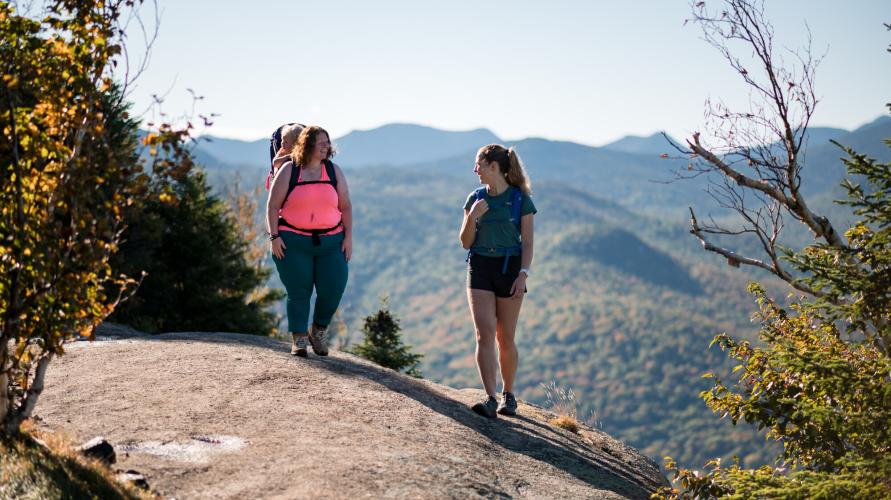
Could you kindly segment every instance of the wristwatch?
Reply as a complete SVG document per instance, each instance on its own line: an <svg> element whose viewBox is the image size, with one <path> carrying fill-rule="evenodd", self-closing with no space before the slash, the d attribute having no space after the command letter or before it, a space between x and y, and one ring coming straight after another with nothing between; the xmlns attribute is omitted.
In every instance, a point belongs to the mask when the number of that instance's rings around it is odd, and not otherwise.
<svg viewBox="0 0 891 500"><path fill-rule="evenodd" d="M527 277L528 277L530 273L528 268L521 268L519 271L519 273L525 273Z"/></svg>

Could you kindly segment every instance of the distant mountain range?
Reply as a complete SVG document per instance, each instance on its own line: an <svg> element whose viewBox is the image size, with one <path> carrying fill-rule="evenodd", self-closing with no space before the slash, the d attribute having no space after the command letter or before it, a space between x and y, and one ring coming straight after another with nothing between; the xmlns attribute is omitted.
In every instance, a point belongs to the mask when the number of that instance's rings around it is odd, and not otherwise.
<svg viewBox="0 0 891 500"><path fill-rule="evenodd" d="M602 146L603 149L619 152L639 154L659 154L673 151L662 132L657 133L644 137L630 135ZM670 136L667 137L676 144L681 144L678 140Z"/></svg>
<svg viewBox="0 0 891 500"><path fill-rule="evenodd" d="M487 129L477 129L466 131L448 131L415 124L395 123L367 130L356 130L334 140L339 152L337 162L346 168L362 168L372 166L403 166L436 162L471 152L488 143L505 143L503 139ZM239 166L265 162L268 157L268 139L245 141L206 135L197 148L197 153L211 164ZM808 148L831 146L829 140L838 140L859 150L867 149L870 153L881 148L883 138L891 126L891 116L883 116L852 131L828 127L809 127ZM661 131L645 137L630 135L599 147L593 147L565 141L553 141L532 138L513 142L513 144L534 143L545 143L590 150L601 150L626 154L650 156L673 152ZM667 136L676 143L683 144L682 140Z"/></svg>
<svg viewBox="0 0 891 500"><path fill-rule="evenodd" d="M401 166L414 165L451 157L473 151L486 144L501 142L500 138L487 129L479 129L457 132L441 130L429 127L409 124L391 124L365 131L353 131L335 140L336 144L339 149L338 162L346 168L355 168L382 165L389 166Z"/></svg>
<svg viewBox="0 0 891 500"><path fill-rule="evenodd" d="M351 169L375 166L404 166L435 161L474 151L483 145L502 141L493 133L487 129L453 132L413 124L391 124L368 130L357 130L335 139L335 146L338 151L336 162L343 167ZM265 139L254 141L242 141L211 136L205 136L196 150L198 158L210 166L215 165L241 166L267 162L269 155L269 141Z"/></svg>
<svg viewBox="0 0 891 500"><path fill-rule="evenodd" d="M456 132L409 124L390 124L375 129L351 132L334 140L339 153L334 160L347 170L379 166L432 169L442 173L469 177L476 150L483 145L494 142L515 146L534 181L570 179L573 184L582 184L598 196L646 211L708 207L713 202L704 191L705 178L675 182L675 172L684 170L687 160L661 159L660 154L674 152L660 132L647 137L628 136L598 148L571 142L532 138L507 142L485 129ZM891 136L891 116L883 116L852 131L825 127L810 127L805 154L805 191L814 196L839 194L838 185L844 173L844 165L838 160L844 153L829 140L836 140L870 156L886 161L891 160L891 149L884 146L883 139ZM197 159L214 176L214 171L245 170L245 177L259 174L268 168L268 140L246 141L206 136L195 149Z"/></svg>

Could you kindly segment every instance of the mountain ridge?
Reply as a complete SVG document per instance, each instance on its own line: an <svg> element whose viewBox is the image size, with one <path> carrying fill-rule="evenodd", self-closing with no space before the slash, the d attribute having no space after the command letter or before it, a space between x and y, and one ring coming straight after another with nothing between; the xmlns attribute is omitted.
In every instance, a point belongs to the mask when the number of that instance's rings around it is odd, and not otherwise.
<svg viewBox="0 0 891 500"><path fill-rule="evenodd" d="M660 131L648 136L627 135L615 141L600 146L601 148L614 151L631 153L646 154L659 154L668 152L672 150L671 146L663 135L664 132ZM676 139L668 135L668 139L679 145L679 143Z"/></svg>
<svg viewBox="0 0 891 500"><path fill-rule="evenodd" d="M402 122L395 122L367 129L357 129L334 139L335 145L342 149L367 148L369 142L377 141L388 145L386 152L373 151L368 159L359 159L368 152L350 153L344 161L342 156L343 167L358 168L376 165L398 166L420 162L434 162L455 154L471 151L490 142L518 144L525 142L545 141L557 145L567 145L625 153L648 155L657 155L667 151L670 146L660 131L647 136L629 134L617 140L598 146L592 146L565 140L552 140L533 136L512 140L502 139L486 128L452 131L424 125ZM243 140L206 134L199 137L196 150L201 150L216 162L231 165L264 161L268 153L268 139ZM409 159L392 160L389 156L394 150L402 152L399 148L389 149L396 142L411 142L413 136L422 137L425 141L436 140L446 143L468 144L466 148L458 150L450 149L444 154L435 149L427 156L413 156ZM810 141L816 145L823 145L831 139L837 139L847 135L861 133L891 124L891 116L882 115L851 130L834 127L810 126L809 131ZM473 139L478 142L462 141L463 137ZM683 142L669 136L675 143Z"/></svg>

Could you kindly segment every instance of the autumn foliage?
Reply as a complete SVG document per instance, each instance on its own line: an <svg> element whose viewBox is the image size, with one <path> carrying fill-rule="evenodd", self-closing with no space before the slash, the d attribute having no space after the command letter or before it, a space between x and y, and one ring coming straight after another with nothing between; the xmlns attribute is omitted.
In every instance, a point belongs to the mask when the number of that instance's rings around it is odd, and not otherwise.
<svg viewBox="0 0 891 500"><path fill-rule="evenodd" d="M63 353L63 341L76 336L91 336L94 327L113 311L114 307L135 283L129 278L113 274L108 257L118 249L125 208L138 196L145 195L150 179L173 179L185 175L192 165L176 150L187 131L176 131L168 127L153 138L156 146L172 152L162 161L153 162L151 171L143 172L137 158L137 139L125 126L129 118L111 73L123 53L123 32L118 22L123 13L138 6L133 0L105 1L52 1L41 20L18 14L10 3L0 2L0 130L4 136L0 144L0 363L0 432L16 432L22 420L29 416L42 389L44 373L52 357Z"/></svg>

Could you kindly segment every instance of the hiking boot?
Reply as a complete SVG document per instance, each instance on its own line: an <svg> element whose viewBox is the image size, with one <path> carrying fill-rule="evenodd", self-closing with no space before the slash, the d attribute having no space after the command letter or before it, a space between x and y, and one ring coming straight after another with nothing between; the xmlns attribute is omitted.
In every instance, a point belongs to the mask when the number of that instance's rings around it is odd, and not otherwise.
<svg viewBox="0 0 891 500"><path fill-rule="evenodd" d="M497 413L508 416L515 416L517 411L517 401L513 393L504 391L502 394L502 399L497 409Z"/></svg>
<svg viewBox="0 0 891 500"><path fill-rule="evenodd" d="M474 412L485 417L492 419L497 418L496 411L497 406L498 408L498 402L494 396L488 396L486 399L478 403L474 404L471 408Z"/></svg>
<svg viewBox="0 0 891 500"><path fill-rule="evenodd" d="M306 334L300 334L292 333L292 339L291 354L301 357L307 357L307 338L308 338Z"/></svg>
<svg viewBox="0 0 891 500"><path fill-rule="evenodd" d="M328 347L326 339L327 327L319 327L314 322L311 326L309 334L309 341L315 354L321 356L328 356Z"/></svg>

